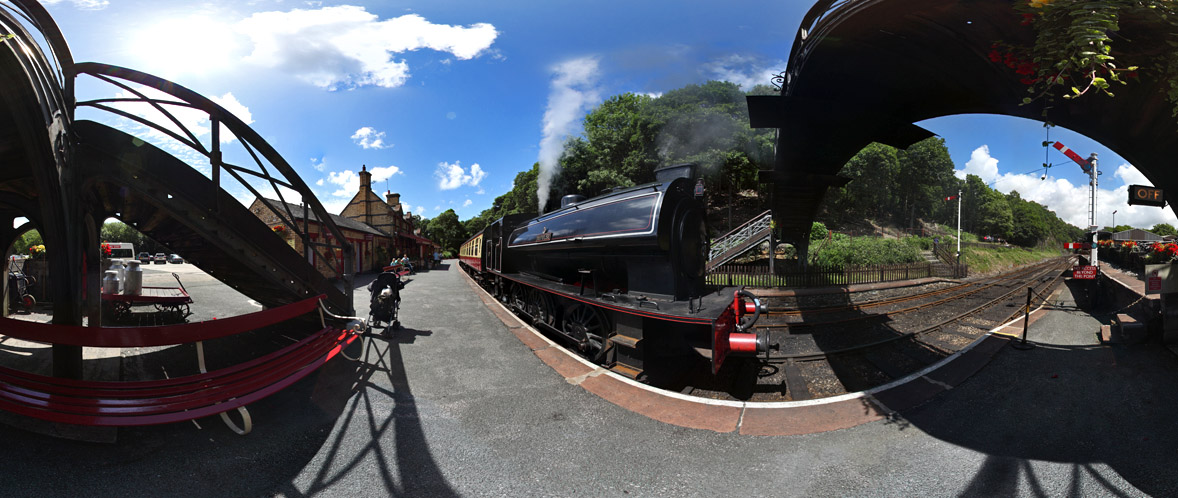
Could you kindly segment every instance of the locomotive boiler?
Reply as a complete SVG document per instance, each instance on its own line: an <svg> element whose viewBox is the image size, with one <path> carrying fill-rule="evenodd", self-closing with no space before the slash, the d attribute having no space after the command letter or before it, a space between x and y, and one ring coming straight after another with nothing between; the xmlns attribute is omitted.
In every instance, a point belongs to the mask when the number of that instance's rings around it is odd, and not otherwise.
<svg viewBox="0 0 1178 498"><path fill-rule="evenodd" d="M695 165L680 165L656 170L656 183L616 189L590 200L577 196L563 196L560 209L541 216L513 215L496 220L462 245L459 265L510 308L538 328L559 335L587 357L629 377L643 379L653 358L698 355L710 360L714 374L728 354L755 354L766 349L766 338L744 332L752 324L743 318L750 312L754 321L762 306L748 293L738 289L709 287L705 282L708 237L702 193L695 180Z"/></svg>

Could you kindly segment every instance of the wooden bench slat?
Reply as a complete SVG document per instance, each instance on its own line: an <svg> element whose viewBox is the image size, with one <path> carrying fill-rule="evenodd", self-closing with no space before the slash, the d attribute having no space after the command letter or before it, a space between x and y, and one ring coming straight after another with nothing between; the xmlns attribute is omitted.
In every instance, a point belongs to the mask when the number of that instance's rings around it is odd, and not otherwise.
<svg viewBox="0 0 1178 498"><path fill-rule="evenodd" d="M52 403L62 410L67 410L66 406L76 406L91 410L113 409L112 414L120 411L115 408L148 407L182 401L191 401L198 404L241 395L239 390L230 390L227 386L241 384L247 389L252 384L262 384L276 379L277 374L308 361L343 338L341 333L330 328L324 329L310 337L317 340L309 343L297 343L267 356L273 361L251 361L253 367L244 369L239 368L242 364L232 367L233 372L215 376L201 375L204 379L200 383L187 382L186 376L160 381L161 386L148 389L121 389L110 386L111 381L101 382L105 387L88 389L77 387L60 387L38 382L37 384L22 383L20 379L0 375L0 396L11 394L33 403L37 402ZM229 368L209 373L220 374Z"/></svg>
<svg viewBox="0 0 1178 498"><path fill-rule="evenodd" d="M65 395L82 395L90 393L100 396L114 396L123 391L134 397L137 390L142 392L138 395L155 395L173 392L166 389L173 387L190 390L204 383L211 383L220 377L224 377L254 368L258 365L267 363L301 348L317 340L330 329L323 329L291 345L249 361L203 374L198 374L167 379L140 381L91 381L51 377L0 367L0 380L22 385L34 390Z"/></svg>
<svg viewBox="0 0 1178 498"><path fill-rule="evenodd" d="M172 325L141 327L90 327L41 323L0 317L0 334L36 342L89 347L149 347L188 343L229 336L287 321L316 309L324 295L320 295L273 309L215 320Z"/></svg>
<svg viewBox="0 0 1178 498"><path fill-rule="evenodd" d="M65 404L61 396L47 400L31 399L5 391L0 393L0 409L53 422L84 425L115 426L153 425L194 419L229 411L264 398L300 380L337 355L345 347L353 342L356 336L347 332L342 332L329 342L330 349L316 351L310 347L302 350L315 352L307 362L297 362L286 370L276 370L265 382L242 382L223 386L226 390L241 395L210 404L207 399L193 400L180 403L168 403L154 407L149 411L128 411L112 407L104 407L76 414L71 408L77 409L78 405Z"/></svg>

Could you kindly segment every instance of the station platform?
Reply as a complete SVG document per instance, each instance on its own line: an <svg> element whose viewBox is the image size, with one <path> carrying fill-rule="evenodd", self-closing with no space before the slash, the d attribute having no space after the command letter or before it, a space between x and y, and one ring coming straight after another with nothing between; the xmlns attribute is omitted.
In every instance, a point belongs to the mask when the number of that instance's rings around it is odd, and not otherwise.
<svg viewBox="0 0 1178 498"><path fill-rule="evenodd" d="M1024 352L1006 346L1010 339L999 334L976 346L975 365L954 375L927 373L919 381L933 394L902 408L885 405L872 420L828 431L795 419L793 435L754 435L743 430L757 417L749 408L734 422L699 429L667 422L639 412L641 400L627 406L609 393L608 374L558 360L554 348L520 337L525 326L504 323L451 260L440 269L416 274L402 293L401 321L406 327L386 337L376 333L346 352L361 362L336 360L289 389L250 406L256 429L246 437L237 436L214 420L121 430L114 444L78 443L0 427L9 458L0 459L7 496L106 493L124 495L245 496L508 496L665 496L739 494L797 496L1095 495L1162 496L1178 494L1178 475L1172 471L1172 449L1178 446L1178 428L1170 415L1178 411L1178 357L1158 345L1101 345L1095 333L1102 322L1077 306L1066 287L1035 314L1027 339L1037 346ZM356 307L367 313L363 279L357 281ZM860 403L863 414L877 409Z"/></svg>

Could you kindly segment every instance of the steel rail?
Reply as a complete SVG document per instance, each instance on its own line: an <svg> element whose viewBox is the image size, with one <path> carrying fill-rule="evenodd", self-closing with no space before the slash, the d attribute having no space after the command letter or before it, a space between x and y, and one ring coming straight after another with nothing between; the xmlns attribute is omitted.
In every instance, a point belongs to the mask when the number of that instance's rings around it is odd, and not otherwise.
<svg viewBox="0 0 1178 498"><path fill-rule="evenodd" d="M832 313L850 311L901 303L934 296L973 286L981 286L976 288L938 300L906 308L886 312L881 316L892 316L920 310L953 301L970 297L978 293L1003 283L1021 278L1026 275L1058 263L1058 261L1050 261L996 277L994 281L984 285L979 282L961 284L954 287L908 296L872 302L861 305L838 307L819 308L813 311L809 310L788 311L777 314L771 310L770 316L798 316L804 314L819 313ZM868 316L859 316L845 319L816 322L804 322L766 325L762 328L805 327L845 323L874 318L882 315L870 315Z"/></svg>
<svg viewBox="0 0 1178 498"><path fill-rule="evenodd" d="M916 331L906 332L889 338L839 349L814 353L799 353L769 356L767 360L771 362L792 360L797 361L811 361L822 360L830 357L855 353L905 339L913 339L923 334L941 329L950 324L957 322L991 307L1002 301L1010 299L1013 294L1022 290L1020 286L980 305L941 322ZM1047 268L1041 275L1048 273L1053 268ZM1059 280L1057 276L1052 285ZM1060 271L1064 266L1060 264Z"/></svg>

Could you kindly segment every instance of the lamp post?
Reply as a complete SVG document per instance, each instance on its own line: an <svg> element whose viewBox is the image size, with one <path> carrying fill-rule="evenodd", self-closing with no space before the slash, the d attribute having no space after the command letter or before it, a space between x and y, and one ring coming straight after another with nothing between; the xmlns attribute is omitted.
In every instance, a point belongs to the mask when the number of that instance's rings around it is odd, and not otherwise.
<svg viewBox="0 0 1178 498"><path fill-rule="evenodd" d="M1117 225L1116 226L1115 220L1115 216L1118 211L1116 210L1115 209L1112 213L1112 226L1113 230L1115 230Z"/></svg>

